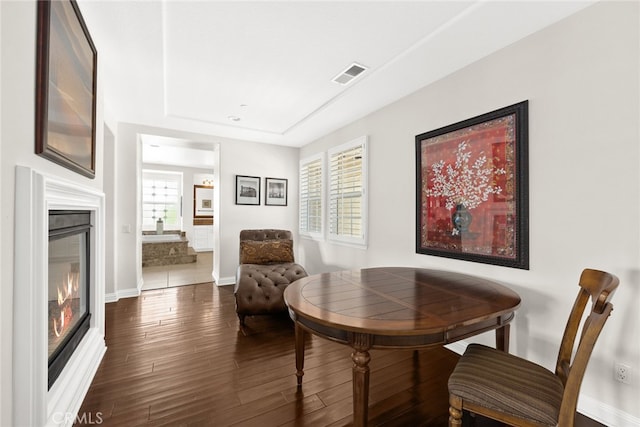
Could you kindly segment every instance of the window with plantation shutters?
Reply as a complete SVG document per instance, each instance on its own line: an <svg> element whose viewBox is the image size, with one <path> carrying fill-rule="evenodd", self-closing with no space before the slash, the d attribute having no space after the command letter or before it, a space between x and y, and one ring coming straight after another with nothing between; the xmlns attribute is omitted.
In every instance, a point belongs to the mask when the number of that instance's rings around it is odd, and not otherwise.
<svg viewBox="0 0 640 427"><path fill-rule="evenodd" d="M328 224L329 236L331 240L365 246L367 242L366 229L367 219L366 164L367 166L366 147L367 137L362 137L345 144L334 148L329 151Z"/></svg>
<svg viewBox="0 0 640 427"><path fill-rule="evenodd" d="M323 201L324 193L323 189L324 173L324 155L320 154L300 161L300 174L299 192L300 207L299 230L301 235L318 239L322 239L324 235L323 230L323 209L324 205Z"/></svg>
<svg viewBox="0 0 640 427"><path fill-rule="evenodd" d="M182 194L182 173L178 172L143 170L142 191L142 226L143 230L155 230L157 220L162 217L164 230L182 230L182 214L181 210Z"/></svg>

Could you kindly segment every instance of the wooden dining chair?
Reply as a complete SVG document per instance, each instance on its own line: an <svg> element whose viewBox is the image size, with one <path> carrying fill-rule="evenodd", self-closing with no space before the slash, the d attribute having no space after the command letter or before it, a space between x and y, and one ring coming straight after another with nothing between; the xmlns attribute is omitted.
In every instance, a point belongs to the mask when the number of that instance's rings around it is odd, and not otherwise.
<svg viewBox="0 0 640 427"><path fill-rule="evenodd" d="M613 308L610 301L619 283L618 278L608 273L585 268L581 275L579 284L580 289L567 323L559 350L555 372L511 354L478 344L470 344L459 360L448 382L450 407L449 427L461 426L463 410L515 426L550 426L573 427L581 384L591 354L597 339ZM581 323L582 328L574 358L572 354ZM592 311L581 322L590 298Z"/></svg>

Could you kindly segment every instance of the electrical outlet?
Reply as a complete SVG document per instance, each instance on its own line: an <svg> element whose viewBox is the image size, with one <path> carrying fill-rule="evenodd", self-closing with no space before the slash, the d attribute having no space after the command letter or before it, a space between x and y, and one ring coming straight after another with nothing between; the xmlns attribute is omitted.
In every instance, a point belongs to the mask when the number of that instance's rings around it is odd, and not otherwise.
<svg viewBox="0 0 640 427"><path fill-rule="evenodd" d="M630 380L631 368L624 364L616 362L614 368L614 376L617 381L627 384L630 384Z"/></svg>

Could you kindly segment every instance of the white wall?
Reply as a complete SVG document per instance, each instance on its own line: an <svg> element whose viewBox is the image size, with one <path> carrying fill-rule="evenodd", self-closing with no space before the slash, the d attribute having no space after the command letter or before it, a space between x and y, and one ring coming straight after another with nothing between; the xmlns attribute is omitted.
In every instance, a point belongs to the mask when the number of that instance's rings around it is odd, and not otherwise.
<svg viewBox="0 0 640 427"><path fill-rule="evenodd" d="M113 292L107 295L107 302L113 301L119 298L137 295L142 285L141 268L141 244L138 236L140 229L141 221L138 217L138 206L136 199L140 185L140 174L139 161L140 149L136 134L130 130L132 125L119 123L114 142L115 148L114 163L105 165L107 175L115 177L115 183L106 196L115 201L113 228L114 228L114 239L113 246L115 250L114 260L115 266L106 265L106 270L114 268L113 285Z"/></svg>
<svg viewBox="0 0 640 427"><path fill-rule="evenodd" d="M523 301L512 330L512 351L553 369L566 318L578 291L577 279L585 266L615 272L623 283L614 299L615 309L592 356L582 389L581 412L614 425L640 425L638 401L640 396L640 322L637 305L640 300L640 231L638 221L640 214L639 6L637 2L599 3L541 32L537 33L301 149L302 158L363 135L369 135L369 197L369 250L361 250L305 240L300 243L301 262L312 272L370 266L407 265L452 270L494 278L508 284L520 294ZM415 135L528 99L529 103L530 249L530 271L521 270L415 254ZM626 385L613 381L613 361L624 362L633 367L633 384ZM492 335L486 334L477 340L492 344Z"/></svg>
<svg viewBox="0 0 640 427"><path fill-rule="evenodd" d="M115 248L114 244L116 235L115 225L116 209L117 202L114 197L115 193L116 174L104 174L105 210L105 234L106 238L105 247L105 294L110 295L115 293L114 283L117 269ZM112 130L105 123L104 136L104 165L112 165L115 161L115 136Z"/></svg>
<svg viewBox="0 0 640 427"><path fill-rule="evenodd" d="M1 105L0 126L0 200L4 202L0 206L0 287L0 362L0 426L12 425L12 390L13 342L13 299L14 277L13 273L14 261L29 263L33 260L14 260L14 235L15 165L29 166L41 172L88 187L102 191L103 185L103 126L102 87L98 80L98 89L96 143L96 179L84 177L35 154L35 114L36 2L2 2L0 4L0 58L2 73L0 77ZM26 216L30 213L19 213Z"/></svg>
<svg viewBox="0 0 640 427"><path fill-rule="evenodd" d="M12 379L10 375L7 375L9 371L0 369L0 424L4 421L9 419L9 411L1 396L9 395L10 391L8 387ZM0 339L10 336L3 331L11 329L10 321L8 323L7 315L0 311ZM4 55L4 49L1 40L6 39L7 35L4 31L5 27L2 23L3 9L0 5L0 65L3 61ZM6 349L4 345L0 351L0 366L5 366L11 363L10 353ZM0 66L0 100L3 99L3 89L4 84L2 68ZM0 139L3 135L3 130L2 123L4 118L0 114ZM3 266L0 261L0 282L4 279L2 272ZM4 212L0 212L0 223L6 220ZM3 242L3 227L0 226L0 242ZM4 186L2 186L3 180L2 173L0 173L0 192ZM0 285L0 301L4 294L3 287ZM0 145L0 164L2 164L2 149ZM0 255L4 255L4 248L0 245ZM0 105L1 112L3 105ZM5 313L10 310L6 310Z"/></svg>
<svg viewBox="0 0 640 427"><path fill-rule="evenodd" d="M221 212L216 218L216 228L220 226L220 236L215 236L216 251L221 252L220 265L214 267L218 284L235 284L235 272L238 264L239 248L239 233L242 229L265 228L279 228L291 230L294 235L294 245L298 242L297 232L298 216L298 169L299 149L286 147L245 142L221 140L220 150L219 175L220 200ZM257 176L261 177L260 206L235 205L235 175ZM287 206L264 206L265 177L288 179L288 195Z"/></svg>

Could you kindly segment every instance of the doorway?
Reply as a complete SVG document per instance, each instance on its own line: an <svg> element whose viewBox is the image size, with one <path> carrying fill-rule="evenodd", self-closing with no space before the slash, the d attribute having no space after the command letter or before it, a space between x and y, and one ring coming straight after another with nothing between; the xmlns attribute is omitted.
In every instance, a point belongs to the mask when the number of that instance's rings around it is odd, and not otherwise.
<svg viewBox="0 0 640 427"><path fill-rule="evenodd" d="M140 197L142 233L141 240L143 257L142 270L142 290L166 288L213 281L214 251L213 237L214 211L214 198L207 193L207 200L196 200L196 191L205 187L214 190L215 174L215 144L150 134L140 134L142 175ZM179 176L180 180L152 180L164 175L168 177ZM203 216L211 219L203 221Z"/></svg>

